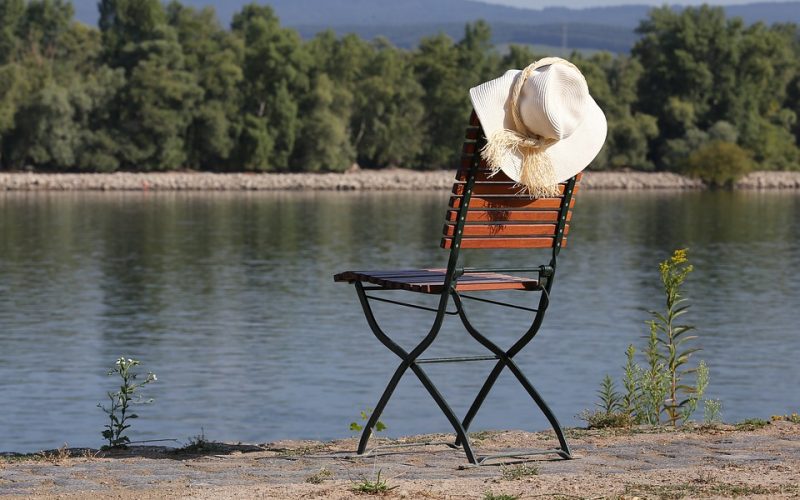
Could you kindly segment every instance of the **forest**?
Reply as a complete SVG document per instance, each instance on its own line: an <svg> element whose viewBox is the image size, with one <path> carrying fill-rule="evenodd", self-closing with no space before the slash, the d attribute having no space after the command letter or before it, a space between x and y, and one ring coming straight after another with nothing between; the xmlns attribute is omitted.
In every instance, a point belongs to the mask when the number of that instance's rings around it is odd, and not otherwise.
<svg viewBox="0 0 800 500"><path fill-rule="evenodd" d="M442 34L422 38L413 49L399 49L381 37L369 41L353 35L338 37L329 30L304 41L295 30L283 27L270 7L250 3L235 15L228 29L220 24L213 10L189 8L176 1L164 5L158 0L100 0L98 28L75 21L72 4L64 0L3 0L0 4L0 170L89 172L197 170L216 171L341 171L356 163L363 168L401 167L419 169L453 168L470 110L468 88L543 57L524 45L491 46L491 27L481 20L466 25L460 41ZM719 185L750 170L800 170L800 32L794 24L746 24L739 18L727 18L723 8L703 6L675 12L668 7L654 8L637 28L637 41L629 54L573 53L569 58L583 70L592 94L609 119L608 142L591 168L671 171L699 176Z"/></svg>

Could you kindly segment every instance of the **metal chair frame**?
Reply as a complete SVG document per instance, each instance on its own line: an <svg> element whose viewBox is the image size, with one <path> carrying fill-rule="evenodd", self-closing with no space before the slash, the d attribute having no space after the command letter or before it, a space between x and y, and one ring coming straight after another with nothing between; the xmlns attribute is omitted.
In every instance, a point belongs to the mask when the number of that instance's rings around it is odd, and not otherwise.
<svg viewBox="0 0 800 500"><path fill-rule="evenodd" d="M565 459L572 458L564 433L555 415L532 384L513 360L533 339L539 331L550 302L550 292L554 281L558 257L564 238L564 231L576 183L576 176L566 182L556 225L552 254L549 264L531 268L458 268L462 235L480 161L480 150L486 140L482 132L473 151L454 234L442 290L436 308L428 307L377 297L366 292L388 290L381 286L366 286L360 281L353 282L367 322L375 337L401 360L374 408L362 432L357 451L359 455L364 455L371 434L400 380L409 369L414 373L446 417L456 433L456 439L452 446L462 448L470 464L481 465L490 459L502 457L518 457L539 454L556 454ZM478 456L473 449L467 431L499 376L507 367L548 420L559 441L559 448L545 450ZM463 419L459 419L421 366L428 363L469 362L467 361L496 360L495 364ZM458 293L456 289L459 277L466 273L493 273L498 272L537 273L540 296L536 309ZM470 320L464 308L463 299L480 301L504 307L509 307L535 313L531 325L508 350L504 350L481 333ZM431 329L413 349L406 351L386 334L375 319L370 300L436 312ZM490 352L492 356L482 356L424 359L420 357L436 339L446 315L457 315L470 335ZM450 298L455 306L455 311L447 311Z"/></svg>

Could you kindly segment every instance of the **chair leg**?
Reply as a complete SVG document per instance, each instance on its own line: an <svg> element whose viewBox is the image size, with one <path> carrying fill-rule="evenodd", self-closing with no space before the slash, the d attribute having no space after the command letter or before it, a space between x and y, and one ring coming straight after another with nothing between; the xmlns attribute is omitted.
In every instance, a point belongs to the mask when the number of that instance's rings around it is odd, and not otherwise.
<svg viewBox="0 0 800 500"><path fill-rule="evenodd" d="M548 420L558 439L562 453L559 453L564 459L572 459L571 453L562 429L555 415L538 392L517 366L511 358L507 358L506 364L521 384L526 390Z"/></svg>
<svg viewBox="0 0 800 500"><path fill-rule="evenodd" d="M463 427L466 432L477 413L503 369L505 364L501 361L496 364L496 365L484 383L469 409L462 422ZM459 437L454 443L457 447L462 444Z"/></svg>
<svg viewBox="0 0 800 500"><path fill-rule="evenodd" d="M454 429L457 435L456 443L463 444L464 451L468 461L472 464L479 464L473 451L465 429L445 400L419 365L412 363L411 368L423 385L428 391L441 410L445 415Z"/></svg>
<svg viewBox="0 0 800 500"><path fill-rule="evenodd" d="M540 308L530 328L508 352L504 351L482 334L472 325L467 316L460 298L456 292L453 297L462 322L470 335L478 342L500 358L479 392L469 409L462 423L463 429L467 430L489 393L504 367L508 366L511 371L528 393L548 420L559 441L560 449L556 452L563 458L568 459L572 457L561 426L554 414L538 392L514 362L512 358L530 342L536 334L543 318L544 308ZM458 438L454 444L460 445Z"/></svg>
<svg viewBox="0 0 800 500"><path fill-rule="evenodd" d="M414 361L428 348L435 338L441 326L447 303L445 294L441 300L436 319L428 334L415 348L408 352L388 337L378 324L370 306L369 301L360 282L356 282L357 293L368 323L371 329L380 342L402 359L402 363L399 365L370 416L360 438L357 453L360 455L364 453L373 429L400 380L406 371L410 367L437 404L456 432L458 441L464 444L464 451L470 463L474 464L478 463L467 436L459 420L427 375Z"/></svg>
<svg viewBox="0 0 800 500"><path fill-rule="evenodd" d="M357 455L361 455L365 452L368 441L372 434L372 430L377 423L385 407L392 395L403 375L408 368L408 364L404 361L397 369L385 389L379 401L373 410L362 432L357 451Z"/></svg>

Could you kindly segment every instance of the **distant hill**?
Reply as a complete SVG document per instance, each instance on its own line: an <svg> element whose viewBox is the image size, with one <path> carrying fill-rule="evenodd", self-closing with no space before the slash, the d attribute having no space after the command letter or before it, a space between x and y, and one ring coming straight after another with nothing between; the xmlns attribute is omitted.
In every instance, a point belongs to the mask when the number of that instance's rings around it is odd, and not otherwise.
<svg viewBox="0 0 800 500"><path fill-rule="evenodd" d="M652 7L644 5L613 6L578 9L551 7L540 9L523 9L468 0L269 0L259 2L273 7L285 26L297 28L304 37L310 37L321 30L330 28L339 33L354 32L365 38L384 36L401 46L413 46L420 37L441 32L460 38L465 22L483 19L492 24L495 35L495 43L516 43L561 46L565 42L569 47L601 49L616 52L626 52L637 39L633 31ZM725 7L728 17L740 16L749 24L760 21L770 24L777 22L789 22L800 23L800 1L794 2L768 2L729 6ZM182 0L183 4L198 7L213 6L223 24L227 26L235 13L252 0ZM97 24L97 0L73 0L78 19L88 24Z"/></svg>

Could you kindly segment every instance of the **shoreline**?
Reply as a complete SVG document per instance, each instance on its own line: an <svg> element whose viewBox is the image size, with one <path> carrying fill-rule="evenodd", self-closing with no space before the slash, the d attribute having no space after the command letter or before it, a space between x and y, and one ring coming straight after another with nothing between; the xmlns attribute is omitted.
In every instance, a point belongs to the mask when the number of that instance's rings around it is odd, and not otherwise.
<svg viewBox="0 0 800 500"><path fill-rule="evenodd" d="M454 181L454 171L417 171L402 169L360 170L344 173L221 173L195 172L143 173L86 173L76 174L22 173L0 173L0 191L243 191L437 191L450 190ZM706 188L700 180L664 172L587 172L581 182L581 188L593 190L701 190ZM759 171L750 173L735 184L735 189L750 190L800 190L800 172L783 172Z"/></svg>
<svg viewBox="0 0 800 500"><path fill-rule="evenodd" d="M102 452L84 448L64 448L36 455L0 457L0 494L13 498L117 498L121 499L200 498L307 498L348 499L359 495L355 490L368 481L375 485L377 470L386 488L382 493L391 498L486 498L489 493L523 498L546 497L678 498L716 497L796 498L800 493L800 423L753 421L732 425L720 424L679 428L639 426L635 428L598 430L566 429L574 460L561 460L551 455L535 455L525 460L514 458L479 467L469 466L462 451L438 444L418 446L423 443L451 442L453 435L413 436L391 440L375 438L373 445L395 445L399 448L379 450L362 457L355 456L356 437L332 441L283 441L260 444L193 442L181 449L158 446L134 446L127 450ZM470 434L477 451L486 453L534 451L558 446L553 432L486 431Z"/></svg>

